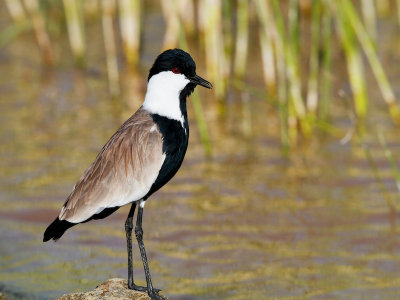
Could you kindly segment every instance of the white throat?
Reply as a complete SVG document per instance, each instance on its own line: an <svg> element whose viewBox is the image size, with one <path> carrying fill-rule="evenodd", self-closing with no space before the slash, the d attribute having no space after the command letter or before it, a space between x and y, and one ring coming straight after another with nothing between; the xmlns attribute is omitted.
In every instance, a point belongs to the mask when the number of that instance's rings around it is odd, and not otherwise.
<svg viewBox="0 0 400 300"><path fill-rule="evenodd" d="M171 71L164 71L152 76L148 83L147 91L144 102L142 107L149 112L153 114L157 114L175 120L180 121L183 128L184 124L184 119L180 107L180 101L179 97L180 93L190 81L182 74L175 74Z"/></svg>

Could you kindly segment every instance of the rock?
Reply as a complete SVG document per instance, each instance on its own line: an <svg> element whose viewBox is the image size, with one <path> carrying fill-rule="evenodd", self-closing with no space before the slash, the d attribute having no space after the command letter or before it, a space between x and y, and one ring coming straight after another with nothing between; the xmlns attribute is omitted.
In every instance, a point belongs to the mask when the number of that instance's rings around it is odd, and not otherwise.
<svg viewBox="0 0 400 300"><path fill-rule="evenodd" d="M81 292L78 293L66 294L56 299L58 300L99 300L97 299L108 300L151 300L147 293L132 290L128 289L126 280L119 278L114 278L108 280L97 287L93 290L85 293ZM167 298L160 295L162 297L167 300Z"/></svg>

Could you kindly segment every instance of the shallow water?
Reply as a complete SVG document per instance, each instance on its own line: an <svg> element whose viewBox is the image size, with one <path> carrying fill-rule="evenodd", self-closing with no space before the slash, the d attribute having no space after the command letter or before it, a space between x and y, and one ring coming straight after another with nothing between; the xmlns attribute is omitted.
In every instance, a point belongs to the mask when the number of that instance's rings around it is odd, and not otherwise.
<svg viewBox="0 0 400 300"><path fill-rule="evenodd" d="M191 138L188 153L181 169L171 182L148 201L144 211L144 236L154 283L170 299L396 299L400 293L400 239L397 228L399 214L389 209L386 197L390 197L396 210L399 197L390 168L379 145L373 141L373 131L367 139L387 192L383 193L365 157L365 150L356 142L342 145L337 137L317 137L285 158L280 148L278 119L267 102L252 95L243 94L251 100L250 105L241 105L242 92L230 92L227 118L223 120L215 118L215 106L207 91L201 90L201 95L212 137L213 158L206 160L199 139L190 100ZM54 219L79 176L90 164L101 147L124 120L137 109L143 96L143 77L138 89L133 84L140 75L124 74L122 101L111 102L108 96L106 74L96 63L102 60L99 55L93 55L91 67L86 73L71 70L67 48L65 61L53 71L41 69L34 42L28 37L22 36L0 51L0 155L0 289L10 298L51 299L68 292L88 290L111 277L127 277L124 223L129 207L122 208L109 218L74 227L56 243L42 243L42 234L47 225ZM385 107L378 97L371 104L371 118L381 125L395 157L400 153L399 131L391 127ZM350 122L339 103L335 110L335 124L342 128L350 128ZM145 284L140 257L135 246L134 272L137 283ZM143 70L147 69L157 51L153 49L145 56ZM397 70L392 70L390 78L398 78ZM261 80L254 75L254 85Z"/></svg>

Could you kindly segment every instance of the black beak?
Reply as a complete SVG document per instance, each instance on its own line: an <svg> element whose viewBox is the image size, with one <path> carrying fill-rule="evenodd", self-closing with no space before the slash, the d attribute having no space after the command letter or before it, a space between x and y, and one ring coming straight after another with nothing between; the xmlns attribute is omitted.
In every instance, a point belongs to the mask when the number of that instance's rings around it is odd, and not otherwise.
<svg viewBox="0 0 400 300"><path fill-rule="evenodd" d="M197 75L194 76L190 78L189 79L191 83L196 83L194 84L200 85L207 88L211 89L213 87L211 83Z"/></svg>

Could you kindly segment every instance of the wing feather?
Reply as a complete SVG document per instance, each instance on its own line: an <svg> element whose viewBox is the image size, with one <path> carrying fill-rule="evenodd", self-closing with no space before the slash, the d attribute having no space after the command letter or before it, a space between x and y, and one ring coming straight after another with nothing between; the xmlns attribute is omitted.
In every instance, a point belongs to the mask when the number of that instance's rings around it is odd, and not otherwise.
<svg viewBox="0 0 400 300"><path fill-rule="evenodd" d="M131 118L126 121L110 139L100 152L93 163L84 173L67 199L59 215L59 219L75 223L83 222L106 208L120 206L141 199L147 194L158 175L166 155L162 151L162 135L157 126L155 131L152 117L144 109L139 109Z"/></svg>

